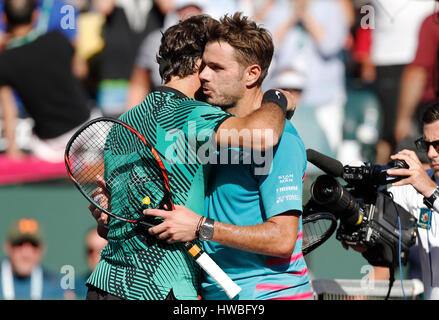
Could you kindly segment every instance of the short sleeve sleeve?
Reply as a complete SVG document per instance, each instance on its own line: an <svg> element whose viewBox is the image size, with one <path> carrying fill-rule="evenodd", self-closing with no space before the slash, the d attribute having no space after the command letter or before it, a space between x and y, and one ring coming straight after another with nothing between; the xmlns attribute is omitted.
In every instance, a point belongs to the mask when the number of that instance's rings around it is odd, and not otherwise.
<svg viewBox="0 0 439 320"><path fill-rule="evenodd" d="M431 16L428 16L423 22L420 29L418 41L418 46L415 58L411 64L415 66L418 66L426 68L430 68L434 66L436 62L437 56L437 52L439 41L437 38L437 33L433 31L436 27Z"/></svg>
<svg viewBox="0 0 439 320"><path fill-rule="evenodd" d="M280 143L273 150L273 160L268 174L264 175L256 176L260 184L259 188L263 206L265 211L266 219L285 212L293 210L302 211L303 178L306 170L306 153L303 144L298 136L292 135L287 133L283 135ZM269 159L270 155L266 153L265 157Z"/></svg>
<svg viewBox="0 0 439 320"><path fill-rule="evenodd" d="M197 138L197 142L207 142L222 123L227 119L233 115L222 110L218 108L212 106L208 104L200 104L194 108L190 113L187 119L189 123L195 131Z"/></svg>

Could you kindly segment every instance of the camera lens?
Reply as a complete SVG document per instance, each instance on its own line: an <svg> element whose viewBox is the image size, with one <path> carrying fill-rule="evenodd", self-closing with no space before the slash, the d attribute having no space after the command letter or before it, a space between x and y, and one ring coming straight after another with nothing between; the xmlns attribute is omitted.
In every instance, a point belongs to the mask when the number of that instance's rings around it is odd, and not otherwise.
<svg viewBox="0 0 439 320"><path fill-rule="evenodd" d="M359 203L356 200L334 177L327 175L323 175L318 177L311 187L312 198L316 203L325 207L332 213L336 215L344 223L351 225L357 225L361 220L362 215Z"/></svg>
<svg viewBox="0 0 439 320"><path fill-rule="evenodd" d="M311 189L312 196L317 203L322 204L326 204L331 203L335 201L340 197L342 190L340 190L339 186L336 180L329 176L320 176L313 185Z"/></svg>

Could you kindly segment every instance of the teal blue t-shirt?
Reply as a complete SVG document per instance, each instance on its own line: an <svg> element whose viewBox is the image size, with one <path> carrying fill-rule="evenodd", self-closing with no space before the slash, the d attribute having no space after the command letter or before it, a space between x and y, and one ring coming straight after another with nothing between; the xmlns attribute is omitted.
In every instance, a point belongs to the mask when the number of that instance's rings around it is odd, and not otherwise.
<svg viewBox="0 0 439 320"><path fill-rule="evenodd" d="M292 210L302 211L302 200L303 178L305 174L307 160L304 146L301 139L296 130L290 122L286 121L284 132L279 143L275 148L268 150L263 154L256 151L250 152L234 149L220 152L218 164L213 167L209 179L208 189L205 200L205 211L207 216L217 221L230 224L244 226L261 224L271 217ZM298 235L294 251L290 258L285 259L256 254L232 248L210 241L204 243L205 250L230 277L243 289L235 299L255 300L260 299L308 299L312 297L306 265L302 252L302 225L300 220ZM211 277L206 275L202 283L202 299L227 299L227 297Z"/></svg>

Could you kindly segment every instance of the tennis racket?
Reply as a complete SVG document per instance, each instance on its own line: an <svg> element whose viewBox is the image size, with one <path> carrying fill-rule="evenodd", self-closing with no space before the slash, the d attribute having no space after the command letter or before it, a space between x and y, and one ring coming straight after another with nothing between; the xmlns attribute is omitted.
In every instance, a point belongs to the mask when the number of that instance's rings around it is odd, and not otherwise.
<svg viewBox="0 0 439 320"><path fill-rule="evenodd" d="M302 251L304 255L308 254L325 242L332 235L336 229L337 225L337 219L333 214L325 212L309 212L304 214L302 220L303 230Z"/></svg>
<svg viewBox="0 0 439 320"><path fill-rule="evenodd" d="M162 160L163 156L136 130L130 126L116 119L102 117L90 121L83 125L72 137L66 147L65 158L66 168L71 179L85 198L96 207L111 217L128 223L139 224L149 227L156 225L160 222L155 218L145 216L142 211L147 208L158 208L170 210L174 209L173 196L171 190L169 176ZM184 246L199 265L206 272L221 286L230 299L236 296L241 290L210 257L196 244L192 242L185 242ZM105 183L104 191L111 200L111 205L104 205L98 197L93 197L94 191L98 188L97 176L104 177Z"/></svg>

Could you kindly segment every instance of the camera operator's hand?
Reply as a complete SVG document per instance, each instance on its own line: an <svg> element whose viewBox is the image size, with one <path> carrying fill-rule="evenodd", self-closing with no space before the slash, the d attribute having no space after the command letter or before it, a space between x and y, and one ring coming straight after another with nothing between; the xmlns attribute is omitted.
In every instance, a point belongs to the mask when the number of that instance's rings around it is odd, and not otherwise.
<svg viewBox="0 0 439 320"><path fill-rule="evenodd" d="M437 186L435 182L431 179L425 170L422 164L414 151L404 149L396 154L391 156L391 160L403 160L409 165L409 169L389 169L386 174L397 176L407 176L407 178L403 179L392 184L394 186L401 186L410 184L420 193L425 197L429 197L433 192Z"/></svg>

